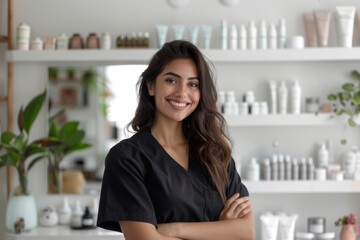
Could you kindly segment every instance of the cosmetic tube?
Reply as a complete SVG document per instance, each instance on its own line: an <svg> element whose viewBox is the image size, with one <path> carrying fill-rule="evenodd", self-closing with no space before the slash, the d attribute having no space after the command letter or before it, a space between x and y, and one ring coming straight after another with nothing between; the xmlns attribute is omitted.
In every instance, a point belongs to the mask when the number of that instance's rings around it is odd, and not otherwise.
<svg viewBox="0 0 360 240"><path fill-rule="evenodd" d="M272 24L269 25L268 30L268 48L271 49L276 49L277 47L277 31L275 26L276 25L272 23Z"/></svg>
<svg viewBox="0 0 360 240"><path fill-rule="evenodd" d="M280 215L279 218L279 234L280 240L294 240L295 229L295 225L298 218L298 215Z"/></svg>
<svg viewBox="0 0 360 240"><path fill-rule="evenodd" d="M277 112L277 91L276 82L274 81L269 81L269 85L270 89L271 101L269 102L271 102L270 106L271 110L271 114L276 114Z"/></svg>
<svg viewBox="0 0 360 240"><path fill-rule="evenodd" d="M257 47L257 31L256 26L254 21L250 21L248 27L248 49L256 49Z"/></svg>
<svg viewBox="0 0 360 240"><path fill-rule="evenodd" d="M265 20L261 20L259 24L258 33L258 48L261 49L267 49L267 29L266 22Z"/></svg>
<svg viewBox="0 0 360 240"><path fill-rule="evenodd" d="M185 29L183 25L173 25L172 28L173 32L173 36L174 40L182 40L184 35L184 29Z"/></svg>
<svg viewBox="0 0 360 240"><path fill-rule="evenodd" d="M280 49L286 48L286 41L287 35L286 22L284 18L282 18L279 20L278 29L278 48L282 48Z"/></svg>
<svg viewBox="0 0 360 240"><path fill-rule="evenodd" d="M329 32L330 27L331 11L329 10L316 10L314 11L316 26L319 46L322 47L326 47L328 46Z"/></svg>
<svg viewBox="0 0 360 240"><path fill-rule="evenodd" d="M222 20L221 24L220 33L220 47L221 49L226 50L228 47L227 43L228 39L228 31L227 22L226 20Z"/></svg>
<svg viewBox="0 0 360 240"><path fill-rule="evenodd" d="M316 27L315 18L313 13L304 13L303 16L304 23L306 35L306 46L309 47L316 47L317 45L317 36Z"/></svg>
<svg viewBox="0 0 360 240"><path fill-rule="evenodd" d="M266 214L260 216L261 228L261 240L277 240L277 236L279 221L279 216Z"/></svg>
<svg viewBox="0 0 360 240"><path fill-rule="evenodd" d="M334 9L336 9L336 13L337 33L339 46L342 47L351 48L353 44L352 42L353 38L353 33L355 18L355 14L356 8L354 7L341 7L339 6Z"/></svg>
<svg viewBox="0 0 360 240"><path fill-rule="evenodd" d="M197 45L198 38L198 34L199 28L198 26L191 26L189 27L188 28L189 32L190 42L194 44L195 45Z"/></svg>
<svg viewBox="0 0 360 240"><path fill-rule="evenodd" d="M158 47L161 48L165 43L167 39L167 36L168 26L164 25L156 25L156 30L158 42Z"/></svg>
<svg viewBox="0 0 360 240"><path fill-rule="evenodd" d="M245 50L246 48L247 50L247 33L246 26L243 24L241 24L239 30L239 49Z"/></svg>
<svg viewBox="0 0 360 240"><path fill-rule="evenodd" d="M211 42L212 30L212 26L210 25L203 25L202 28L203 34L204 46L203 44L204 49L210 49Z"/></svg>
<svg viewBox="0 0 360 240"><path fill-rule="evenodd" d="M281 114L285 114L287 113L288 97L288 89L287 89L285 81L281 81L278 90L279 102L279 113Z"/></svg>
<svg viewBox="0 0 360 240"><path fill-rule="evenodd" d="M231 25L230 36L230 48L231 50L235 50L239 47L237 45L238 43L238 33L237 28L235 24L233 24Z"/></svg>

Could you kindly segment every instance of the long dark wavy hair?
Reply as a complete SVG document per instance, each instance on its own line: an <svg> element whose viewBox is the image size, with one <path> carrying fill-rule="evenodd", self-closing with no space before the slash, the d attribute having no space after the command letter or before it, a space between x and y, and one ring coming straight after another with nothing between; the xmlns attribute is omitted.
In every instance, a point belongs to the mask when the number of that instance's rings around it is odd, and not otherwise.
<svg viewBox="0 0 360 240"><path fill-rule="evenodd" d="M182 128L189 145L189 153L201 162L202 166L206 169L211 179L214 186L221 196L223 201L226 201L225 189L229 181L228 167L231 159L231 144L227 133L227 129L225 121L222 115L217 111L217 90L213 78L213 74L208 63L200 51L196 46L189 42L181 40L174 41L165 43L161 49L153 56L147 68L141 75L138 83L139 91L139 103L136 111L135 116L129 124L134 131L138 132L149 129L154 125L156 109L154 97L149 95L147 86L154 82L159 74L163 71L164 67L172 61L178 59L189 59L193 60L197 68L197 72L199 80L199 87L201 95L199 103L196 109L188 117L183 120Z"/></svg>

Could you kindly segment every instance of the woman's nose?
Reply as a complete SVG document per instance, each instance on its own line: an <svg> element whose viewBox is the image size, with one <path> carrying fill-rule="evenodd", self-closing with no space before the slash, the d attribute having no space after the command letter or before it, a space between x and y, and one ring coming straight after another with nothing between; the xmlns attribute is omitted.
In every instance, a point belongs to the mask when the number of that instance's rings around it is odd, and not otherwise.
<svg viewBox="0 0 360 240"><path fill-rule="evenodd" d="M180 97L184 97L186 94L186 89L187 91L186 84L179 84L176 89L175 96Z"/></svg>

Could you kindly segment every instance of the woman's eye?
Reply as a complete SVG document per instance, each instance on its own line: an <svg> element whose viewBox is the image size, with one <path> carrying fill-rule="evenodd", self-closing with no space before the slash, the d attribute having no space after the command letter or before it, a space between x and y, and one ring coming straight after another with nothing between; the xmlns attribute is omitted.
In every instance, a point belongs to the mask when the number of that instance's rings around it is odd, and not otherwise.
<svg viewBox="0 0 360 240"><path fill-rule="evenodd" d="M192 88L196 88L200 85L197 83L189 83L189 86Z"/></svg>
<svg viewBox="0 0 360 240"><path fill-rule="evenodd" d="M171 83L172 84L176 82L174 79L168 79L164 80L168 83Z"/></svg>

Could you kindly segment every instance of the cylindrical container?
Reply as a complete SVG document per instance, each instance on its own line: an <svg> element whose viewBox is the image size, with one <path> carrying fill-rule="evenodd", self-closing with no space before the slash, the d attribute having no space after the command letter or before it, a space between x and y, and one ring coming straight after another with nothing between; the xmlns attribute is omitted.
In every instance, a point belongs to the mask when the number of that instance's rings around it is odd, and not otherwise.
<svg viewBox="0 0 360 240"><path fill-rule="evenodd" d="M294 36L289 38L289 42L288 46L289 48L298 49L303 49L305 46L305 41L303 36Z"/></svg>
<svg viewBox="0 0 360 240"><path fill-rule="evenodd" d="M324 232L326 233L317 234L317 240L335 240L335 232Z"/></svg>
<svg viewBox="0 0 360 240"><path fill-rule="evenodd" d="M224 50L228 49L228 44L227 46L228 38L228 31L227 22L226 20L222 20L221 24L220 33L220 48Z"/></svg>
<svg viewBox="0 0 360 240"><path fill-rule="evenodd" d="M233 103L232 101L232 114L235 115L239 115L239 106L238 102L234 101Z"/></svg>
<svg viewBox="0 0 360 240"><path fill-rule="evenodd" d="M103 49L107 50L111 49L111 37L109 33L110 32L104 32L103 34L102 32L100 43L100 48Z"/></svg>
<svg viewBox="0 0 360 240"><path fill-rule="evenodd" d="M235 102L236 100L236 96L234 91L229 91L227 92L226 93L226 102Z"/></svg>
<svg viewBox="0 0 360 240"><path fill-rule="evenodd" d="M246 48L247 50L247 33L246 26L243 24L240 25L239 34L239 49L245 50Z"/></svg>
<svg viewBox="0 0 360 240"><path fill-rule="evenodd" d="M286 155L285 158L285 180L292 180L292 166L291 157L288 155Z"/></svg>
<svg viewBox="0 0 360 240"><path fill-rule="evenodd" d="M265 160L264 158L263 165L263 169L262 167L263 171L262 171L263 173L263 179L267 181L270 181L271 179L271 168L270 159L266 158Z"/></svg>
<svg viewBox="0 0 360 240"><path fill-rule="evenodd" d="M245 102L241 102L239 108L239 114L242 115L248 115L249 113L249 104Z"/></svg>
<svg viewBox="0 0 360 240"><path fill-rule="evenodd" d="M306 98L306 106L305 106L307 114L308 113L318 113L319 111L320 106L319 105L319 98Z"/></svg>
<svg viewBox="0 0 360 240"><path fill-rule="evenodd" d="M63 33L57 37L56 46L57 49L60 50L67 50L68 48L69 43L68 42L68 38L66 34L64 33Z"/></svg>
<svg viewBox="0 0 360 240"><path fill-rule="evenodd" d="M278 179L281 181L285 180L285 160L283 155L281 154L279 154L278 157Z"/></svg>
<svg viewBox="0 0 360 240"><path fill-rule="evenodd" d="M98 36L97 37L96 33L90 33L87 38L86 41L86 48L89 49L96 49L100 48L100 40Z"/></svg>
<svg viewBox="0 0 360 240"><path fill-rule="evenodd" d="M279 103L279 113L282 114L286 114L287 112L287 108L288 94L288 90L286 86L285 81L281 81L278 89Z"/></svg>
<svg viewBox="0 0 360 240"><path fill-rule="evenodd" d="M276 49L277 47L277 33L276 29L275 24L271 23L268 28L268 48L271 49Z"/></svg>
<svg viewBox="0 0 360 240"><path fill-rule="evenodd" d="M25 50L25 51L29 50L30 44L30 26L24 23L20 23L17 28L16 40L17 44L17 49L20 50Z"/></svg>
<svg viewBox="0 0 360 240"><path fill-rule="evenodd" d="M255 96L253 91L246 91L245 96L244 94L244 98L245 102L249 103L253 103L255 100Z"/></svg>
<svg viewBox="0 0 360 240"><path fill-rule="evenodd" d="M298 161L295 157L292 161L292 179L295 180L299 180L299 168Z"/></svg>
<svg viewBox="0 0 360 240"><path fill-rule="evenodd" d="M315 168L315 180L321 181L325 181L327 178L327 173L325 168Z"/></svg>
<svg viewBox="0 0 360 240"><path fill-rule="evenodd" d="M267 30L266 21L262 19L259 24L258 35L258 48L261 49L267 49Z"/></svg>
<svg viewBox="0 0 360 240"><path fill-rule="evenodd" d="M267 115L268 113L268 106L267 102L261 102L259 103L260 109L260 114L263 115Z"/></svg>
<svg viewBox="0 0 360 240"><path fill-rule="evenodd" d="M302 158L299 165L299 179L302 180L307 180L307 166L306 159L304 158Z"/></svg>
<svg viewBox="0 0 360 240"><path fill-rule="evenodd" d="M84 43L83 39L79 33L74 33L70 39L69 42L69 49L83 49L84 47Z"/></svg>
<svg viewBox="0 0 360 240"><path fill-rule="evenodd" d="M324 233L326 231L325 226L326 228L326 219L323 217L312 217L308 218L308 232L318 234Z"/></svg>
<svg viewBox="0 0 360 240"><path fill-rule="evenodd" d="M230 49L232 50L236 50L238 47L238 33L237 28L235 24L233 24L231 25L230 36Z"/></svg>
<svg viewBox="0 0 360 240"><path fill-rule="evenodd" d="M299 84L297 80L294 80L291 89L291 113L296 114L300 114L301 110L301 92L302 92Z"/></svg>
<svg viewBox="0 0 360 240"><path fill-rule="evenodd" d="M284 18L282 18L279 20L278 29L278 48L286 48L286 37L287 33L286 28L286 22Z"/></svg>
<svg viewBox="0 0 360 240"><path fill-rule="evenodd" d="M247 172L247 179L250 181L259 181L260 179L260 168L258 163L257 162L256 158L252 158L250 164L248 165Z"/></svg>
<svg viewBox="0 0 360 240"><path fill-rule="evenodd" d="M271 162L271 180L276 181L278 180L278 157L275 153L272 157Z"/></svg>
<svg viewBox="0 0 360 240"><path fill-rule="evenodd" d="M224 105L226 101L225 91L224 93L224 91L220 91L219 94L218 103L219 111L220 113L224 113L224 107L225 107Z"/></svg>
<svg viewBox="0 0 360 240"><path fill-rule="evenodd" d="M315 235L314 233L302 232L296 232L295 235L296 240L315 240Z"/></svg>
<svg viewBox="0 0 360 240"><path fill-rule="evenodd" d="M248 32L247 30L248 36L248 49L256 49L257 47L257 31L256 26L254 21L250 21L248 27Z"/></svg>
<svg viewBox="0 0 360 240"><path fill-rule="evenodd" d="M309 158L307 161L307 179L310 180L314 180L315 178L315 168L314 163L312 158Z"/></svg>
<svg viewBox="0 0 360 240"><path fill-rule="evenodd" d="M68 198L65 197L63 200L63 203L60 209L59 210L59 224L62 225L70 225L71 218L72 214L72 211L68 201Z"/></svg>
<svg viewBox="0 0 360 240"><path fill-rule="evenodd" d="M224 114L227 115L233 115L233 102L227 102L229 101L225 102L224 107Z"/></svg>
<svg viewBox="0 0 360 240"><path fill-rule="evenodd" d="M354 151L351 151L347 152L343 160L343 162L342 166L344 170L344 177L347 179L352 179L354 178L354 174L356 169L356 154Z"/></svg>
<svg viewBox="0 0 360 240"><path fill-rule="evenodd" d="M319 148L318 150L317 157L317 165L318 167L322 167L326 168L328 166L329 160L329 153L324 143L322 143Z"/></svg>
<svg viewBox="0 0 360 240"><path fill-rule="evenodd" d="M35 39L31 41L31 50L43 50L43 42L41 38L35 38Z"/></svg>
<svg viewBox="0 0 360 240"><path fill-rule="evenodd" d="M260 107L258 102L254 102L250 104L251 106L251 114L254 115L259 115L260 113Z"/></svg>

